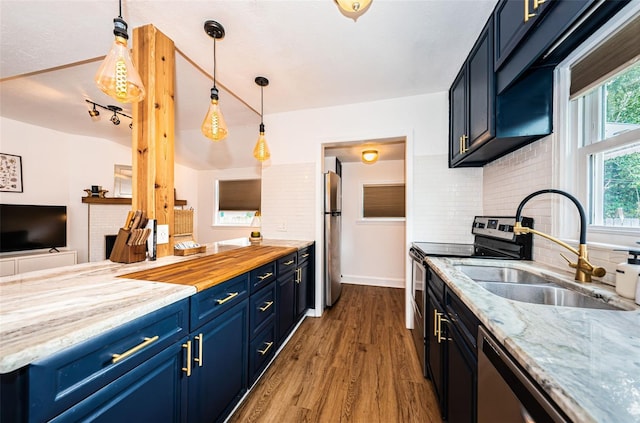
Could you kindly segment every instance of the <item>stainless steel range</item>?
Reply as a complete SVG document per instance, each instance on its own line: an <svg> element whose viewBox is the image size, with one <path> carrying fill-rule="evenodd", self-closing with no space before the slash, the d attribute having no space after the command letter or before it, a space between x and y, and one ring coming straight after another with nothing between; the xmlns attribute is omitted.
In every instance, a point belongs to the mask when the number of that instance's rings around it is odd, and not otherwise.
<svg viewBox="0 0 640 423"><path fill-rule="evenodd" d="M419 242L412 243L409 254L412 259L412 280L414 323L412 334L424 374L426 377L425 346L425 315L427 297L426 286L426 268L424 262L425 256L456 257L496 258L504 259L532 260L532 234L518 235L514 234L515 217L475 216L471 230L474 236L474 244ZM533 218L522 217L522 225L533 229Z"/></svg>

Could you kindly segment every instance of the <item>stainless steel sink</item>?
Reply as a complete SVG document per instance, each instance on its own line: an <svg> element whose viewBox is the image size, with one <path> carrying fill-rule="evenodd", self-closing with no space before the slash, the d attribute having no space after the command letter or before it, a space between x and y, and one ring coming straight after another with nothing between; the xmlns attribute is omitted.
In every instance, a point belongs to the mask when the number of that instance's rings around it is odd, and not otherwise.
<svg viewBox="0 0 640 423"><path fill-rule="evenodd" d="M454 266L460 271L476 282L485 289L494 294L511 300L536 304L610 310L621 310L621 308L609 304L598 298L592 297L586 294L562 287L551 280L522 269L496 266L465 265L460 264Z"/></svg>
<svg viewBox="0 0 640 423"><path fill-rule="evenodd" d="M524 270L513 268L494 266L457 265L455 267L464 273L470 278L476 281L485 281L520 284L549 284L550 282L546 279L540 276Z"/></svg>
<svg viewBox="0 0 640 423"><path fill-rule="evenodd" d="M511 300L537 304L585 308L613 310L619 310L621 309L596 298L552 284L542 285L526 285L495 282L478 282L478 284L492 293Z"/></svg>

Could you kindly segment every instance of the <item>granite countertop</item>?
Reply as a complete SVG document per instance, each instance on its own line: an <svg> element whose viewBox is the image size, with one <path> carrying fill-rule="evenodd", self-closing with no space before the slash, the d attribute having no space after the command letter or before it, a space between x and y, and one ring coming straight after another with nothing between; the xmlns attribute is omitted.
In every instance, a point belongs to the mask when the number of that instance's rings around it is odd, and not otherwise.
<svg viewBox="0 0 640 423"><path fill-rule="evenodd" d="M207 245L206 252L190 256L167 256L154 261L144 261L130 264L114 263L108 260L32 272L0 278L0 374L5 374L105 332L196 293L196 287L177 284L123 278L121 275L142 271L249 246L247 237ZM263 240L261 245L270 246L302 248L312 245L314 241Z"/></svg>
<svg viewBox="0 0 640 423"><path fill-rule="evenodd" d="M460 259L427 257L426 262L478 317L481 322L569 417L575 422L640 422L640 308L634 302L617 296L611 287L599 283L577 284L577 289L590 292L623 309L618 311L542 305L513 301L490 293L455 268L454 264L496 265L521 268L539 274L566 278L572 284L573 274L530 262L480 259Z"/></svg>

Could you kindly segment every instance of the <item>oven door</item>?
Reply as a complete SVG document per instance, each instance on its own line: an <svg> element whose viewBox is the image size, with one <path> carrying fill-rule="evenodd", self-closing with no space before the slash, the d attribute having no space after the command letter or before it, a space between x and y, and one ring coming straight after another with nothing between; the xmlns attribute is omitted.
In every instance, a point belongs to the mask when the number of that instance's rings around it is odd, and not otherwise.
<svg viewBox="0 0 640 423"><path fill-rule="evenodd" d="M412 279L413 301L414 323L412 331L412 335L420 363L423 373L426 377L425 354L425 320L424 316L426 287L426 271L422 261L415 257L412 257Z"/></svg>

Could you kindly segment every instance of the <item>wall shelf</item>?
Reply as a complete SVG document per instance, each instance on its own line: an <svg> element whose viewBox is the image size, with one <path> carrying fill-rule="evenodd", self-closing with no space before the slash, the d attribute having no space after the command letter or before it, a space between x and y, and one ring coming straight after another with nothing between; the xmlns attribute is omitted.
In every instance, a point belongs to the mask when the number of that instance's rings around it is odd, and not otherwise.
<svg viewBox="0 0 640 423"><path fill-rule="evenodd" d="M82 203L93 204L102 204L127 205L132 204L132 198L123 198L109 197L105 198L97 197L82 197ZM175 206L186 206L188 201L184 200L175 200L174 203Z"/></svg>

